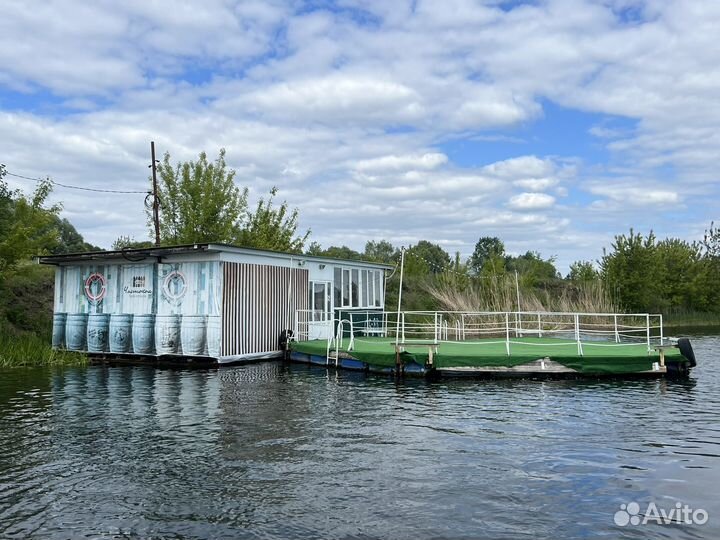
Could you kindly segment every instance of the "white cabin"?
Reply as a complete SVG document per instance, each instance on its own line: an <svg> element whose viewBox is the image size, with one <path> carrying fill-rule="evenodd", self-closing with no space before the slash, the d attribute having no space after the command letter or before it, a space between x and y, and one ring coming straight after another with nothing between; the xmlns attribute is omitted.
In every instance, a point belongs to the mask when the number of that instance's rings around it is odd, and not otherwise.
<svg viewBox="0 0 720 540"><path fill-rule="evenodd" d="M105 356L205 357L221 363L272 357L281 354L279 341L282 331L301 328L309 339L328 338L334 331L334 322L348 312L383 312L385 299L385 273L393 267L382 264L237 247L221 244L202 243L191 245L83 253L40 257L38 262L56 266L54 301L53 346Z"/></svg>

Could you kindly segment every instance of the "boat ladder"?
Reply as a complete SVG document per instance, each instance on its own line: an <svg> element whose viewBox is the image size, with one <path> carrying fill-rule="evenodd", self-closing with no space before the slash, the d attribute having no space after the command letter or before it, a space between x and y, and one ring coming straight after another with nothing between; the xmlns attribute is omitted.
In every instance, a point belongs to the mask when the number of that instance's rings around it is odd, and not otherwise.
<svg viewBox="0 0 720 540"><path fill-rule="evenodd" d="M326 354L326 365L331 365L333 362L336 367L339 365L340 349L343 345L344 323L349 323L350 329L350 336L347 350L350 351L354 349L354 333L352 321L353 320L343 319L338 322L337 329L335 336L328 338Z"/></svg>

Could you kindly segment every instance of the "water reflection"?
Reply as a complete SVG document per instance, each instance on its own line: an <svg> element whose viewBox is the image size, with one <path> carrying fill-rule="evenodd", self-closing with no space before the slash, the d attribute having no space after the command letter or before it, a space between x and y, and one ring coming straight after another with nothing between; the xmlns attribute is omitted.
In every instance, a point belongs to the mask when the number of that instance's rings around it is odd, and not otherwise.
<svg viewBox="0 0 720 540"><path fill-rule="evenodd" d="M0 538L127 537L214 538L258 537L263 538L416 538L479 537L502 538L577 538L582 536L688 538L717 536L720 507L716 501L720 459L720 339L707 337L694 343L701 362L689 380L567 381L396 381L350 372L329 372L322 368L271 363L219 370L195 371L97 367L56 371L11 370L0 373ZM686 526L658 527L642 530L616 527L611 519L621 504L632 501L672 507L676 501L709 511L712 520L702 528Z"/></svg>

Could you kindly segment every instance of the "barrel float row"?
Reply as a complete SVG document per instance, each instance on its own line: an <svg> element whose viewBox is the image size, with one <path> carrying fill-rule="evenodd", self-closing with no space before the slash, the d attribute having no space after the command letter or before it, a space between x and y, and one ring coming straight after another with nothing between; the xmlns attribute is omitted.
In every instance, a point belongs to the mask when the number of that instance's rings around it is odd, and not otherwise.
<svg viewBox="0 0 720 540"><path fill-rule="evenodd" d="M194 356L208 355L214 357L220 356L220 317L200 315L177 315L82 313L54 313L52 343L53 347L76 351L147 354L182 354Z"/></svg>

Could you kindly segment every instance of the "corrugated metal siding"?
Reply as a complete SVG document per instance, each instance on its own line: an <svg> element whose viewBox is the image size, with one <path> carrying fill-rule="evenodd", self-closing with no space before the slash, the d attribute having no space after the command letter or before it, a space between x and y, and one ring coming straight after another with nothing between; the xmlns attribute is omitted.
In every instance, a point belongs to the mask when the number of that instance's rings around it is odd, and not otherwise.
<svg viewBox="0 0 720 540"><path fill-rule="evenodd" d="M283 329L293 327L295 310L300 309L308 309L308 271L303 269L225 262L223 273L223 303L222 307L223 339L221 354L225 356L242 355L278 351L278 338Z"/></svg>

